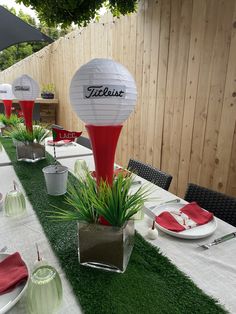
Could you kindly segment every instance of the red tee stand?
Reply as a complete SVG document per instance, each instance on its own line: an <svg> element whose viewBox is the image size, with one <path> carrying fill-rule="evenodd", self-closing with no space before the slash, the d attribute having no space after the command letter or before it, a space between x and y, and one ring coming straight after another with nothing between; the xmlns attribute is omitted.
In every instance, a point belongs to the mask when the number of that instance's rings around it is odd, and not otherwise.
<svg viewBox="0 0 236 314"><path fill-rule="evenodd" d="M7 118L9 119L11 115L12 107L12 100L6 100L4 99L3 101L4 105L6 118Z"/></svg>
<svg viewBox="0 0 236 314"><path fill-rule="evenodd" d="M111 186L113 182L114 164L115 154L117 144L122 127L122 125L103 126L85 125L87 130L91 141L95 164L96 177L98 185L101 180L106 181Z"/></svg>
<svg viewBox="0 0 236 314"><path fill-rule="evenodd" d="M27 131L32 132L33 132L32 118L33 114L34 102L33 100L21 100L23 101L19 101L24 117L26 127Z"/></svg>
<svg viewBox="0 0 236 314"><path fill-rule="evenodd" d="M87 130L91 141L94 158L97 183L98 187L101 180L105 181L111 186L113 182L114 166L115 153L117 144L122 127L122 125L108 126L104 126L86 125ZM99 219L100 223L104 225L111 225L101 216Z"/></svg>

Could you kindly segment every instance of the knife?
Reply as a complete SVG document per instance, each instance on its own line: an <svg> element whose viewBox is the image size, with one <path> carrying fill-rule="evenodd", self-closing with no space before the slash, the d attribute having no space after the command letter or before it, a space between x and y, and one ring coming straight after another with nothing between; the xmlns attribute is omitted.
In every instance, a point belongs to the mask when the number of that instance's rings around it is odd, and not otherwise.
<svg viewBox="0 0 236 314"><path fill-rule="evenodd" d="M229 234L228 234L216 239L212 242L207 244L199 245L201 247L205 249L209 249L212 246L217 245L228 240L232 239L236 237L236 232L234 232Z"/></svg>

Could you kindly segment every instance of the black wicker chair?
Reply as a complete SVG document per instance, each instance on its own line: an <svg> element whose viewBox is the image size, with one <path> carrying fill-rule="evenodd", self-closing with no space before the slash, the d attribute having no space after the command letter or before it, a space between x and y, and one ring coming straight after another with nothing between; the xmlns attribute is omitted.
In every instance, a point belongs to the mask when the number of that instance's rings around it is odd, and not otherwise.
<svg viewBox="0 0 236 314"><path fill-rule="evenodd" d="M168 190L171 182L172 180L172 176L153 167L149 165L136 160L130 159L128 165L128 169L136 174L152 183L157 185L166 190Z"/></svg>
<svg viewBox="0 0 236 314"><path fill-rule="evenodd" d="M81 136L77 138L76 141L77 143L81 145L90 149L92 149L91 143L89 139L90 138L88 138Z"/></svg>
<svg viewBox="0 0 236 314"><path fill-rule="evenodd" d="M195 184L189 183L186 192L185 196L185 200L189 202L195 201L203 208L214 213L215 216L236 227L236 198L208 189L204 187L199 186Z"/></svg>

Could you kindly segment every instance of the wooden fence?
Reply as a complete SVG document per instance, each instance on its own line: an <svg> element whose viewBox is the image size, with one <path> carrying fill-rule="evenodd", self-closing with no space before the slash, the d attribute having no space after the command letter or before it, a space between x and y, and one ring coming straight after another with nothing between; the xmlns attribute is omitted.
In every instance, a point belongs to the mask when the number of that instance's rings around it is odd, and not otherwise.
<svg viewBox="0 0 236 314"><path fill-rule="evenodd" d="M72 111L68 94L71 78L79 67L93 58L111 58L125 65L136 79L138 90L138 100L135 112L124 125L117 151L117 162L125 166L130 158L135 158L153 165L173 175L171 190L181 196L184 194L187 182L194 182L236 196L236 26L236 0L145 0L140 5L138 13L115 20L109 15L104 16L99 23L92 23L87 27L73 32L37 53L0 73L0 81L9 82L23 73L29 74L41 84L51 82L56 85L56 93L60 103L58 110L58 123L69 129L84 130L83 124Z"/></svg>

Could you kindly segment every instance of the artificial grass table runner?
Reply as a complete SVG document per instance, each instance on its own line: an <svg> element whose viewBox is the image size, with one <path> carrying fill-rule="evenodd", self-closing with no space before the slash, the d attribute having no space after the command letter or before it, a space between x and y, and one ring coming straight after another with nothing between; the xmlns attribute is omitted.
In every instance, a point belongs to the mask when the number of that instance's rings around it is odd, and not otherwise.
<svg viewBox="0 0 236 314"><path fill-rule="evenodd" d="M215 300L205 294L188 278L180 271L164 256L148 243L138 234L136 233L135 244L126 272L123 274L111 273L79 265L78 258L78 248L77 225L75 222L51 222L47 216L47 210L53 210L52 205L65 208L69 205L63 204L64 196L60 196L54 197L47 194L42 168L53 163L53 158L47 154L47 158L34 164L16 161L16 155L15 150L10 139L0 138L0 140L13 164L16 173L24 188L28 198L32 205L36 213L53 250L58 258L63 269L84 312L90 314L126 314L130 313L141 314L160 314L210 313L214 314L226 312ZM69 173L69 180L74 177Z"/></svg>

